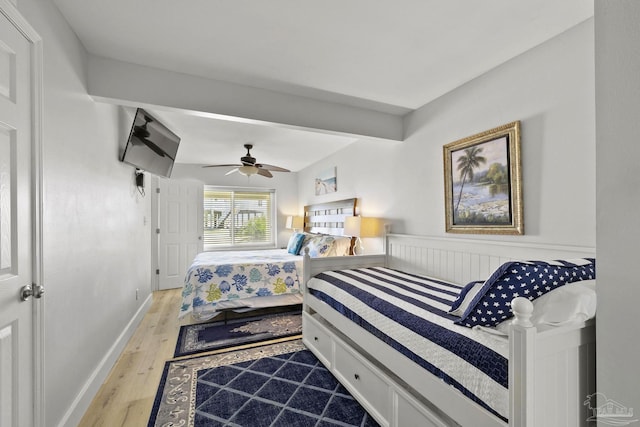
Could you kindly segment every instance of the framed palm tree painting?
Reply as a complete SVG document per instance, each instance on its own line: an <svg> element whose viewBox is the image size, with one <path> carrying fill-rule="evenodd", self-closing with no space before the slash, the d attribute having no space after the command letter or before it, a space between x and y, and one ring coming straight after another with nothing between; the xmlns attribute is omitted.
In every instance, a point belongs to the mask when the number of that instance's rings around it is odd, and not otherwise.
<svg viewBox="0 0 640 427"><path fill-rule="evenodd" d="M520 122L516 121L445 145L443 149L445 178L445 198L446 232L457 233L498 234L524 234L521 178L520 143Z"/></svg>

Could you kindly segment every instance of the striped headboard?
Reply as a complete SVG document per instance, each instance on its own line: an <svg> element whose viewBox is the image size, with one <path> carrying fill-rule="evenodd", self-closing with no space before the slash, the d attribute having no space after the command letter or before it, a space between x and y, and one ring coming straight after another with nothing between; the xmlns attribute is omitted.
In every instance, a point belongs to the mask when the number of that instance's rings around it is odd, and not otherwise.
<svg viewBox="0 0 640 427"><path fill-rule="evenodd" d="M345 216L357 216L357 198L340 200L309 205L304 207L304 231L312 233L317 233L338 236L344 235L344 228ZM355 242L355 238L351 238L351 253Z"/></svg>

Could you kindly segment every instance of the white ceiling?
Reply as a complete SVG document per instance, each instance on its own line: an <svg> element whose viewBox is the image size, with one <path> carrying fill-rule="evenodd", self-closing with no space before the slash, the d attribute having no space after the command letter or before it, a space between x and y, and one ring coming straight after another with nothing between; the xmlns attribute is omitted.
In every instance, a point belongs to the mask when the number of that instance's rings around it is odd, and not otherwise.
<svg viewBox="0 0 640 427"><path fill-rule="evenodd" d="M583 0L406 0L384 1L358 0L242 0L238 1L192 0L182 2L162 0L53 0L89 52L100 56L152 67L296 95L363 107L394 114L403 114L419 107L592 16L594 2ZM288 128L219 120L167 111L155 111L161 120L183 138L176 161L183 163L235 163L244 152L243 143L254 142L252 153L259 161L298 170L352 142L354 138Z"/></svg>

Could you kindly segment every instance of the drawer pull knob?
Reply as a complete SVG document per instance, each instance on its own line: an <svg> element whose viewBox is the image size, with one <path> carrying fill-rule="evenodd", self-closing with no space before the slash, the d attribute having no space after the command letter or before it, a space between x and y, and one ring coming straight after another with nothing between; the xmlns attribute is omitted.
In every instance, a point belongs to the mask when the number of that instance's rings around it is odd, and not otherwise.
<svg viewBox="0 0 640 427"><path fill-rule="evenodd" d="M354 376L355 380L359 380L360 378L359 374L355 374Z"/></svg>
<svg viewBox="0 0 640 427"><path fill-rule="evenodd" d="M316 335L314 338L314 341L318 341L318 337Z"/></svg>

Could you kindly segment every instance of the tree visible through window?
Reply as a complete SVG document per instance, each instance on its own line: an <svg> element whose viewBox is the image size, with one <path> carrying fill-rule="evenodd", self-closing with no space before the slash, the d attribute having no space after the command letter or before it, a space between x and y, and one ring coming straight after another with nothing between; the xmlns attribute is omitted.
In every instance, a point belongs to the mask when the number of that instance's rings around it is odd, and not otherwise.
<svg viewBox="0 0 640 427"><path fill-rule="evenodd" d="M211 186L204 186L204 250L228 247L275 247L274 216L275 190L249 189L240 190Z"/></svg>

